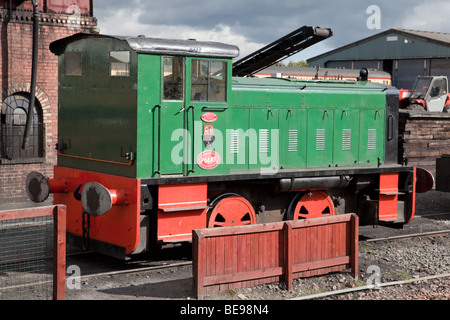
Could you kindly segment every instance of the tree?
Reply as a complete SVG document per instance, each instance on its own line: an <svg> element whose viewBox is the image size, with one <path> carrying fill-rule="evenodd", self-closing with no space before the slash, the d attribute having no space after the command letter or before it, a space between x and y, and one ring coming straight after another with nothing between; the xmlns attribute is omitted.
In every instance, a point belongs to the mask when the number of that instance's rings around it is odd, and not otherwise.
<svg viewBox="0 0 450 320"><path fill-rule="evenodd" d="M307 62L305 61L290 61L288 65L288 67L307 67Z"/></svg>

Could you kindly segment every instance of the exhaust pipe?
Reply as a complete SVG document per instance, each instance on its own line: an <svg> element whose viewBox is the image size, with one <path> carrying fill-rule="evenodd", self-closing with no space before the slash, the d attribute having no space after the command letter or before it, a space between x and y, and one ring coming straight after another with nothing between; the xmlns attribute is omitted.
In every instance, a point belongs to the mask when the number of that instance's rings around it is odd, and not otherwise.
<svg viewBox="0 0 450 320"><path fill-rule="evenodd" d="M348 186L351 180L351 176L333 176L329 177L320 177L300 178L284 179L280 179L279 184L277 187L277 192L289 192L302 190L319 189L328 189L346 187Z"/></svg>
<svg viewBox="0 0 450 320"><path fill-rule="evenodd" d="M28 143L33 116L35 104L36 87L37 77L38 51L38 46L39 24L39 8L36 0L32 0L33 8L33 33L32 56L32 67L31 78L30 99L30 103L28 112L27 117L26 124L22 146L22 149L27 149Z"/></svg>

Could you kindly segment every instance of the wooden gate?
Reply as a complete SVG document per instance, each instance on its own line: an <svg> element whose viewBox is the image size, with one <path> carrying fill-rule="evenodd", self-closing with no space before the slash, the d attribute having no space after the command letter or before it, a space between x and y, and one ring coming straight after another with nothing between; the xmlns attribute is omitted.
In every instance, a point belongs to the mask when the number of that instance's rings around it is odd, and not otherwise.
<svg viewBox="0 0 450 320"><path fill-rule="evenodd" d="M201 297L205 292L255 286L266 283L285 281L288 290L292 290L292 283L293 279L325 274L351 268L356 279L358 272L358 217L354 214L348 214L302 220L234 227L193 230L193 269L194 287L197 297Z"/></svg>

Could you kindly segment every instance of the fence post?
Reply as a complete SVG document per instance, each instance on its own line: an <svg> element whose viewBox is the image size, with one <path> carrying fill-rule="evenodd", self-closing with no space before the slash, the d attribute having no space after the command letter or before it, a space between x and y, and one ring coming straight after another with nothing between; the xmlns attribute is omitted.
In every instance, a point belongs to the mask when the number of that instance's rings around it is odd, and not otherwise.
<svg viewBox="0 0 450 320"><path fill-rule="evenodd" d="M353 273L355 280L359 279L358 278L358 274L359 270L358 267L359 245L359 217L355 214L351 214L351 252L350 254L351 258L351 269Z"/></svg>
<svg viewBox="0 0 450 320"><path fill-rule="evenodd" d="M66 254L66 206L56 206L53 208L54 228L54 244L53 248L54 252L53 265L54 272L53 273L53 300L65 300L65 276Z"/></svg>
<svg viewBox="0 0 450 320"><path fill-rule="evenodd" d="M204 237L202 232L198 230L193 230L193 239L192 237L193 245L193 274L195 294L196 298L198 299L203 295L204 291L204 279L205 273L204 266L205 260L204 241Z"/></svg>
<svg viewBox="0 0 450 320"><path fill-rule="evenodd" d="M293 288L293 257L292 232L293 228L291 222L285 222L283 226L284 240L285 245L284 256L284 277L287 288L290 292Z"/></svg>

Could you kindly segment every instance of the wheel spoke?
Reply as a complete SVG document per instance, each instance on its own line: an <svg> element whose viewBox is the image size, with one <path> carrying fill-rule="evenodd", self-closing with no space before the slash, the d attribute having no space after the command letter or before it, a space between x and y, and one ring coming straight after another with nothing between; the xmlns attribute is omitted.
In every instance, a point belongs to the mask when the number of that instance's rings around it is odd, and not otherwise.
<svg viewBox="0 0 450 320"><path fill-rule="evenodd" d="M214 223L213 227L223 227L227 226L225 222L220 222L214 221Z"/></svg>

